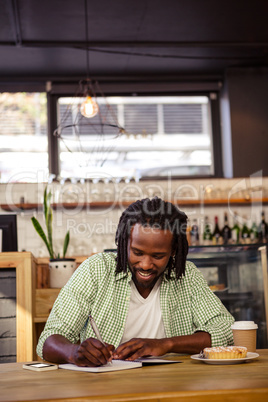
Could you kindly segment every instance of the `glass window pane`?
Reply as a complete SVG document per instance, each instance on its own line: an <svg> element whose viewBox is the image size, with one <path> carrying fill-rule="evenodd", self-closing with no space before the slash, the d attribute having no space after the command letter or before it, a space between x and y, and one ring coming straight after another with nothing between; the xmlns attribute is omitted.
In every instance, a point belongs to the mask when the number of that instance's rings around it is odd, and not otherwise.
<svg viewBox="0 0 268 402"><path fill-rule="evenodd" d="M172 104L163 105L164 111L164 127L165 133L170 134L188 134L203 133L202 114L202 104L178 104L176 105Z"/></svg>
<svg viewBox="0 0 268 402"><path fill-rule="evenodd" d="M46 93L0 93L0 125L1 129L0 138L0 169L2 182L15 181L36 182L38 177L47 177L48 173L48 151L47 128L47 122Z"/></svg>
<svg viewBox="0 0 268 402"><path fill-rule="evenodd" d="M208 96L196 96L142 97L137 96L133 97L114 97L96 98L101 112L93 118L89 119L82 117L79 111L79 105L84 99L64 98L59 98L59 125L63 119L64 111L68 109L68 102L75 105L66 120L70 126L60 142L61 177L89 177L93 172L106 173L116 177L132 176L137 177L150 177L155 176L164 177L170 175L182 176L213 175L213 153L211 125L210 102ZM122 133L117 124L125 129Z"/></svg>
<svg viewBox="0 0 268 402"><path fill-rule="evenodd" d="M133 104L124 104L124 118L125 124L124 126L127 132L131 134L137 134L141 133L143 134L147 133L154 134L158 132L158 122L157 109L157 105L151 104L141 104L143 103L137 105Z"/></svg>

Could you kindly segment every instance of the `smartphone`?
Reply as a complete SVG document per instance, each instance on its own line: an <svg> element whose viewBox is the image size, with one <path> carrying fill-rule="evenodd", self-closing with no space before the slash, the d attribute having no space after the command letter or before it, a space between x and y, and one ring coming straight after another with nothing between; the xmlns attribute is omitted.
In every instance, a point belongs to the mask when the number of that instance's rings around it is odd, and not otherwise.
<svg viewBox="0 0 268 402"><path fill-rule="evenodd" d="M34 371L45 371L54 370L58 369L58 365L47 363L31 363L27 364L23 364L23 369L33 370Z"/></svg>

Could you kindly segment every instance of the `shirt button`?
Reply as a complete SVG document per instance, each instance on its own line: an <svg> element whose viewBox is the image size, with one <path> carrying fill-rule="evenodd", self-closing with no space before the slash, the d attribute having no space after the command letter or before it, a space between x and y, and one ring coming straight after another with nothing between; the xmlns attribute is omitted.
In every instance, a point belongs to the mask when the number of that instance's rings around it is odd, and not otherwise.
<svg viewBox="0 0 268 402"><path fill-rule="evenodd" d="M126 298L127 302L129 300L129 296L127 296Z"/></svg>

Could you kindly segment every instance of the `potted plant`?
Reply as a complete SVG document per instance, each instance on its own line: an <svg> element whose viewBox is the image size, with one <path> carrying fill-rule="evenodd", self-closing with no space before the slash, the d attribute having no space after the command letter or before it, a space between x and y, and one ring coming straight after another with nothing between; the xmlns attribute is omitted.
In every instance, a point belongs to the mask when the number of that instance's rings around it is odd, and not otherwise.
<svg viewBox="0 0 268 402"><path fill-rule="evenodd" d="M44 191L43 204L43 211L44 215L47 234L44 231L41 225L38 220L34 217L31 218L34 227L38 234L44 242L46 246L49 253L50 260L49 264L49 268L50 288L60 288L65 285L65 284L73 273L76 267L75 258L65 258L66 253L69 245L70 237L69 231L66 233L63 245L63 249L62 256L60 256L60 253L55 253L53 246L52 229L53 213L51 205L51 201L52 195L51 191L47 192L47 186Z"/></svg>

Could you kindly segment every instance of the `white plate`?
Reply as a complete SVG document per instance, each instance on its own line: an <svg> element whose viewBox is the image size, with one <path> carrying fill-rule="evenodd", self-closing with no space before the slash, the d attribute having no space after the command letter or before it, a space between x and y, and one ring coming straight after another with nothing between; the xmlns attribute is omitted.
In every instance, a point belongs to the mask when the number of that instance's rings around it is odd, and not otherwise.
<svg viewBox="0 0 268 402"><path fill-rule="evenodd" d="M208 364L218 364L222 365L231 364L237 364L246 362L252 359L255 359L260 356L258 355L260 354L256 353L248 352L246 357L245 358L235 359L209 359L201 357L200 356L199 354L192 355L191 358Z"/></svg>
<svg viewBox="0 0 268 402"><path fill-rule="evenodd" d="M215 292L219 292L218 293L227 291L228 289L229 291L229 287L227 287L223 289L216 289L211 291Z"/></svg>

